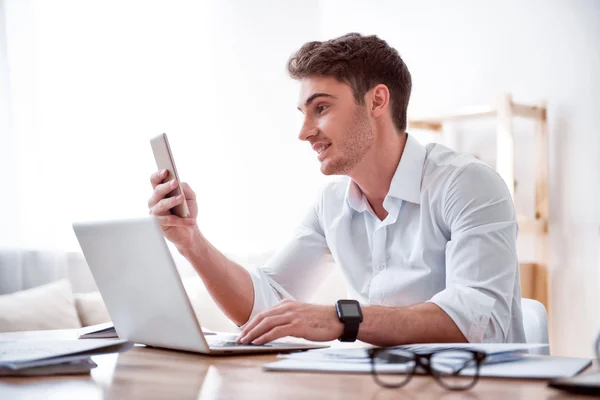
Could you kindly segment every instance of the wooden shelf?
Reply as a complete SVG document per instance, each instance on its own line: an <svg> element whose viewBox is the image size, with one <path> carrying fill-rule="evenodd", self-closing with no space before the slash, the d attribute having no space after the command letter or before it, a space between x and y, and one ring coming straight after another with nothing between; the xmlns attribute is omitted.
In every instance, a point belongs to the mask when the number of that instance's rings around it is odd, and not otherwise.
<svg viewBox="0 0 600 400"><path fill-rule="evenodd" d="M518 216L519 233L524 234L533 234L540 235L548 233L548 224L547 220L543 219L536 219L523 216Z"/></svg>
<svg viewBox="0 0 600 400"><path fill-rule="evenodd" d="M407 122L410 128L431 130L436 131L441 131L444 122L468 119L473 119L485 117L498 117L501 113L501 109L489 106L479 106L466 108L457 113L433 117L419 118L412 118ZM545 119L546 109L543 107L518 104L510 101L510 106L513 115L526 118L535 119Z"/></svg>
<svg viewBox="0 0 600 400"><path fill-rule="evenodd" d="M496 116L498 111L494 108L489 106L481 106L479 107L472 107L463 109L459 113L427 118L413 119L409 119L409 127L417 129L428 129L437 131L441 131L442 123L448 121L453 121L457 120L479 118L483 117Z"/></svg>
<svg viewBox="0 0 600 400"><path fill-rule="evenodd" d="M548 273L546 265L535 263L520 263L520 273L521 291L522 297L534 299L541 302L543 304L548 308L548 288L547 284L548 278Z"/></svg>

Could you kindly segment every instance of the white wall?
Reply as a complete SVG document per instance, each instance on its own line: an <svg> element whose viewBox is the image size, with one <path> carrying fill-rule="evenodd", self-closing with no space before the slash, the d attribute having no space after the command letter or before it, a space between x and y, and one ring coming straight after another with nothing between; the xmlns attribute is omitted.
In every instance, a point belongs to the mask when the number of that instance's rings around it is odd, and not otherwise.
<svg viewBox="0 0 600 400"><path fill-rule="evenodd" d="M296 110L298 84L287 77L285 67L288 56L306 41L319 35L318 2L314 0L291 3L269 0L248 2L211 0L166 3L137 0L90 2L67 0L5 0L10 78L14 125L10 153L18 154L19 170L10 175L18 180L17 222L0 226L0 231L11 232L22 246L79 249L70 225L74 221L147 216L147 200L151 193L149 176L156 169L148 141L154 135L167 131L181 178L191 184L199 196L199 218L203 231L219 248L232 253L261 252L275 248L297 223L323 181L314 152L297 139L302 114Z"/></svg>
<svg viewBox="0 0 600 400"><path fill-rule="evenodd" d="M600 244L600 84L600 1L470 1L375 1L353 2L325 0L321 2L322 35L327 38L353 31L378 35L400 51L413 76L413 94L409 110L412 115L433 115L437 112L451 111L463 106L494 103L503 92L511 92L515 101L529 104L545 98L548 102L550 171L550 205L551 333L553 354L591 356L593 335L600 329L600 261L597 248ZM479 152L492 147L493 123L480 122L475 126L459 127ZM527 156L532 151L526 125L520 124L518 128L517 166L522 170L532 168ZM530 242L520 241L521 258L530 258ZM531 197L517 200L517 206L532 209ZM531 178L523 178L523 190ZM487 136L487 142L479 137Z"/></svg>
<svg viewBox="0 0 600 400"><path fill-rule="evenodd" d="M9 75L7 58L6 37L5 33L6 29L4 15L4 0L0 0L0 176L2 176L0 194L0 210L3 210L1 224L14 228L16 225L17 220L15 211L17 207L17 203L15 194L17 191L16 174L13 173L16 167L14 149L15 138L11 133L11 127L9 101L8 95L9 91ZM0 247L7 247L13 245L14 231L10 230L0 229Z"/></svg>

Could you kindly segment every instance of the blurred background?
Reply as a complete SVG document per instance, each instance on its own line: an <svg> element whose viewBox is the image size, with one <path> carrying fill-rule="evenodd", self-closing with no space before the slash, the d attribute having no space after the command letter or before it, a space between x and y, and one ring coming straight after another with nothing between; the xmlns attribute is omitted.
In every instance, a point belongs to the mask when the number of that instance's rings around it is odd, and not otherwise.
<svg viewBox="0 0 600 400"><path fill-rule="evenodd" d="M199 196L199 224L205 235L221 250L242 261L258 254L269 254L283 243L328 178L321 175L315 153L297 138L303 117L297 108L299 84L286 76L287 58L306 41L329 39L350 32L377 35L397 49L414 77L409 117L449 114L468 106L495 105L506 93L517 103L534 105L543 100L547 103L549 227L544 245L552 354L591 357L593 337L600 327L600 1L590 0L474 1L339 1L329 0L271 1L262 0L150 1L0 0L0 151L1 191L0 248L9 252L17 250L71 254L80 252L70 224L75 221L146 216L151 187L148 178L156 168L148 139L167 132L181 178L190 183ZM515 121L515 203L522 214L534 213L533 130L528 121ZM452 148L473 153L494 166L496 122L490 120L449 124ZM520 235L519 256L524 263L537 257L535 239ZM14 273L16 263L0 263L0 276L23 280L24 272ZM423 143L441 139L427 131L413 132ZM35 284L4 285L21 289Z"/></svg>

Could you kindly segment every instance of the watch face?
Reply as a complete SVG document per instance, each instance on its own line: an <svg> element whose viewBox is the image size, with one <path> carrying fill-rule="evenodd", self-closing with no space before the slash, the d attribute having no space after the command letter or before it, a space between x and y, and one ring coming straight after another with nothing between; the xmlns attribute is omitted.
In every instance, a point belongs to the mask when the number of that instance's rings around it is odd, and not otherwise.
<svg viewBox="0 0 600 400"><path fill-rule="evenodd" d="M342 303L340 305L343 317L360 317L360 314L359 309L357 305L352 303L351 304L347 303Z"/></svg>

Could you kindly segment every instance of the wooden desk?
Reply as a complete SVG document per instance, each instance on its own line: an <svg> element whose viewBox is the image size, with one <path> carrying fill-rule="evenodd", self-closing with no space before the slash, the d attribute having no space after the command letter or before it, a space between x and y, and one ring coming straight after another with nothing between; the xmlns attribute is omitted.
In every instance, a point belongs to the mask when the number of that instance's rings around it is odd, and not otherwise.
<svg viewBox="0 0 600 400"><path fill-rule="evenodd" d="M497 379L482 378L473 390L462 392L450 392L440 388L430 376L415 376L405 388L395 390L379 388L369 375L265 372L261 369L262 365L275 359L275 355L214 357L143 347L137 347L125 353L93 357L98 366L90 375L25 378L0 378L0 399L26 398L87 399L117 398L170 399L197 399L201 400L226 399L386 399L550 399L575 398L566 393L546 387L546 381Z"/></svg>

